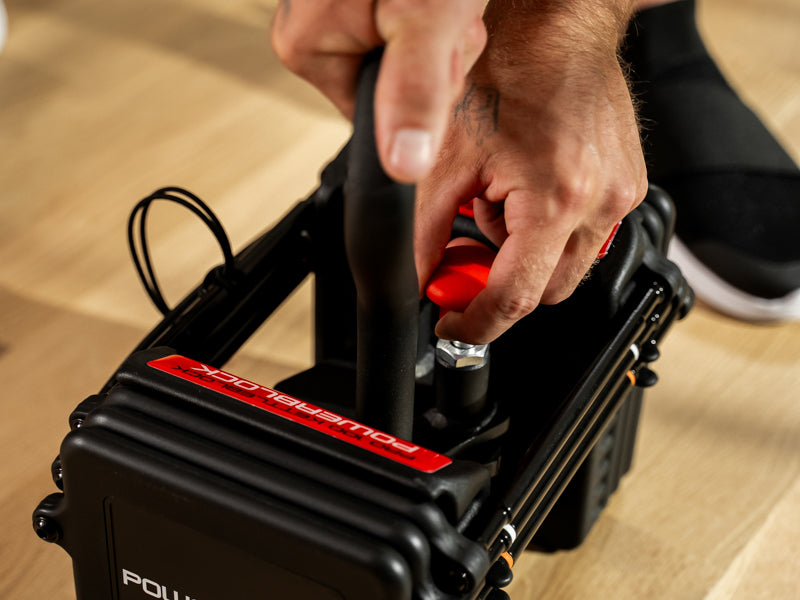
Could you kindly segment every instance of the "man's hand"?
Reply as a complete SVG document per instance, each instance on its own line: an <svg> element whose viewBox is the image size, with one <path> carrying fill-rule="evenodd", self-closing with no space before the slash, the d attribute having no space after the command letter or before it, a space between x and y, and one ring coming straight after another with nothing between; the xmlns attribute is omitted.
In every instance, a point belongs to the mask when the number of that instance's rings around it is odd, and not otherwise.
<svg viewBox="0 0 800 600"><path fill-rule="evenodd" d="M490 39L480 17L484 0L282 0L272 27L272 43L283 63L324 92L345 115L352 118L358 71L365 53L378 46L386 46L376 89L376 137L381 161L389 175L403 182L419 182L415 244L420 281L424 284L443 254L458 205L474 197L477 224L500 249L486 288L462 313L448 313L437 326L439 336L474 343L491 341L541 303L555 303L569 296L588 270L615 223L642 201L646 190L646 174L631 98L616 56L618 40L626 26L633 0L490 0L485 19Z"/></svg>
<svg viewBox="0 0 800 600"><path fill-rule="evenodd" d="M417 270L424 284L442 256L458 206L473 198L477 225L500 249L485 288L462 313L449 312L437 325L438 336L476 344L490 342L541 303L556 303L569 296L588 271L615 224L642 200L646 192L646 172L632 102L616 53L618 32L625 28L623 11L598 17L597 5L615 4L615 0L538 1L527 5L536 9L525 15L518 0L492 0L486 15L490 38L487 48L470 73L464 95L458 103L434 170L418 187L416 235ZM578 10L590 10L589 14L576 19ZM564 4L575 10L563 12Z"/></svg>
<svg viewBox="0 0 800 600"><path fill-rule="evenodd" d="M366 53L378 46L385 46L376 92L376 139L381 161L387 173L398 181L415 182L430 171L440 146L456 100L462 92L465 76L485 45L486 31L481 18L484 6L484 0L311 0L281 0L272 27L272 45L285 66L320 89L345 116L352 119L359 68Z"/></svg>

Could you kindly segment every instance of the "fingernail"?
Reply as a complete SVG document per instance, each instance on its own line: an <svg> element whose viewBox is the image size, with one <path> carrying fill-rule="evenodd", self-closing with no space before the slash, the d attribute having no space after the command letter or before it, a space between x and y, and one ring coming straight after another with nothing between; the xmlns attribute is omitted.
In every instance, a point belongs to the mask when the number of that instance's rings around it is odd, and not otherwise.
<svg viewBox="0 0 800 600"><path fill-rule="evenodd" d="M433 158L433 137L431 133L425 130L417 129L402 129L397 131L392 142L389 157L390 167L404 178L415 181L426 175L432 166Z"/></svg>

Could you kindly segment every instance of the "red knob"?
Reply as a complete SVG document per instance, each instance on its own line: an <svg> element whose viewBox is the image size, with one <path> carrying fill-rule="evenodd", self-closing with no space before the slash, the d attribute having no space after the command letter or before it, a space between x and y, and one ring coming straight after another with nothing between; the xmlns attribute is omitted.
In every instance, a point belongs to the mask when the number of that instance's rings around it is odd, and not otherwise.
<svg viewBox="0 0 800 600"><path fill-rule="evenodd" d="M495 255L494 251L479 242L471 241L446 248L443 258L431 277L426 287L426 295L433 302L442 308L442 312L451 311L463 312L476 295L486 286L489 274Z"/></svg>

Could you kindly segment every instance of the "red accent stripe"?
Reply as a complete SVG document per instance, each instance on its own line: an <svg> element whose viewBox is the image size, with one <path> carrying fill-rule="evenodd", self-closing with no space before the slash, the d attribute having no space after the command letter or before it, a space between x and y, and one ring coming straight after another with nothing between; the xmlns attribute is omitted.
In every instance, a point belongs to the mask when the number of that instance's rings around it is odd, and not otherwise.
<svg viewBox="0 0 800 600"><path fill-rule="evenodd" d="M150 367L253 406L363 449L426 473L433 473L450 464L452 460L445 456L390 435L282 393L180 355L173 355L148 362Z"/></svg>

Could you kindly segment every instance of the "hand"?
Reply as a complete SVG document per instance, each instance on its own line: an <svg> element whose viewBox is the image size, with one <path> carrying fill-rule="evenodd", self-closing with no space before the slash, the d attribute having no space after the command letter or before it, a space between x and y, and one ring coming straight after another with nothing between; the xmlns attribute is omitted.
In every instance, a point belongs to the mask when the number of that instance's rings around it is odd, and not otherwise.
<svg viewBox="0 0 800 600"><path fill-rule="evenodd" d="M455 101L462 91L465 76L485 45L486 31L481 17L484 5L482 0L316 0L281 0L272 25L272 44L278 56L289 69L309 81L331 100L345 116L352 119L358 74L364 55L377 46L385 46L376 92L376 139L381 161L387 173L398 181L415 182L429 172L438 151Z"/></svg>
<svg viewBox="0 0 800 600"><path fill-rule="evenodd" d="M455 111L434 171L418 187L415 247L418 273L423 284L441 259L459 204L474 198L475 220L482 231L500 248L485 288L462 313L450 312L437 324L437 336L472 343L488 343L541 303L554 304L568 297L586 274L615 224L642 200L646 192L646 171L630 94L615 53L616 45L575 36L575 24L544 16L525 30L525 50L515 44L515 30L501 27L494 36L490 27L490 43L468 76L466 90Z"/></svg>

